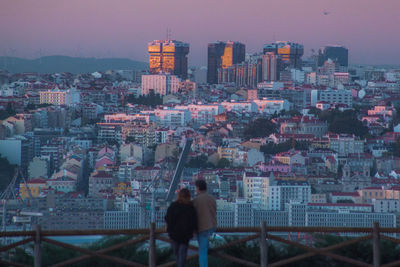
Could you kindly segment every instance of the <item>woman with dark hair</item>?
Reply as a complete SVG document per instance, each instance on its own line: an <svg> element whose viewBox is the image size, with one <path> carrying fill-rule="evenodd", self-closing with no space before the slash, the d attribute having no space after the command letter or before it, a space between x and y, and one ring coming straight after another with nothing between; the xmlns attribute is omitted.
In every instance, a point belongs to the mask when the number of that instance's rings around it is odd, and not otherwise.
<svg viewBox="0 0 400 267"><path fill-rule="evenodd" d="M167 228L167 232L169 236L172 241L172 245L176 259L178 267L183 267L185 263L187 254L188 246L189 242L193 235L197 230L197 216L196 211L191 201L191 195L189 189L184 188L179 191L177 200L170 205L167 211L165 218Z"/></svg>

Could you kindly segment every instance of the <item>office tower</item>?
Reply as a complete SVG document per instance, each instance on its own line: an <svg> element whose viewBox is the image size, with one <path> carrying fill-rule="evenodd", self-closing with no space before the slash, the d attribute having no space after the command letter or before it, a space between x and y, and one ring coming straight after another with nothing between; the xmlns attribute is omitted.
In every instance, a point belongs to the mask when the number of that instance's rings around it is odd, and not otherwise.
<svg viewBox="0 0 400 267"><path fill-rule="evenodd" d="M319 50L318 59L318 66L320 67L324 65L324 62L330 59L334 61L338 62L341 67L348 67L348 49L342 46L336 45L332 45L323 47Z"/></svg>
<svg viewBox="0 0 400 267"><path fill-rule="evenodd" d="M262 80L265 81L274 81L279 80L279 67L278 69L279 61L278 57L275 53L271 52L267 52L266 54L262 56Z"/></svg>
<svg viewBox="0 0 400 267"><path fill-rule="evenodd" d="M281 60L280 69L281 70L288 68L302 68L302 63L301 58L304 52L304 46L300 44L284 41L278 41L274 43L264 45L263 52L265 54L268 52L272 52L279 56Z"/></svg>
<svg viewBox="0 0 400 267"><path fill-rule="evenodd" d="M180 41L172 40L156 40L148 44L149 60L149 65L150 73L155 74L162 72L168 73L179 76L180 78L185 79L187 78L187 70L188 62L187 56L189 52L189 44Z"/></svg>
<svg viewBox="0 0 400 267"><path fill-rule="evenodd" d="M214 84L218 82L218 69L221 68L226 69L231 67L235 64L243 62L245 59L245 45L241 43L237 42L227 41L229 42L216 42L208 44L208 58L207 81L210 84Z"/></svg>

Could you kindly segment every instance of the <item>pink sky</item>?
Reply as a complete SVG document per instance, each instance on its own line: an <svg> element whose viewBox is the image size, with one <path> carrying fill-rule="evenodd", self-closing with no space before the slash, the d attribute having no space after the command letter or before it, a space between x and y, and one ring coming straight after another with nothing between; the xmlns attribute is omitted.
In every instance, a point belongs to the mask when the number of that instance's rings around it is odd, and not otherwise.
<svg viewBox="0 0 400 267"><path fill-rule="evenodd" d="M34 58L44 55L63 55L93 57L125 57L147 62L146 44L153 39L164 39L166 35L166 28L172 28L172 38L190 43L189 65L207 65L207 43L217 40L233 40L245 43L247 52L260 52L264 43L286 40L304 44L306 56L310 54L310 50L328 44L342 44L350 49L350 63L387 64L400 64L400 17L398 13L400 9L400 0L394 0L197 0L33 0L1 0L0 5L0 55L16 56ZM323 11L331 12L323 16Z"/></svg>

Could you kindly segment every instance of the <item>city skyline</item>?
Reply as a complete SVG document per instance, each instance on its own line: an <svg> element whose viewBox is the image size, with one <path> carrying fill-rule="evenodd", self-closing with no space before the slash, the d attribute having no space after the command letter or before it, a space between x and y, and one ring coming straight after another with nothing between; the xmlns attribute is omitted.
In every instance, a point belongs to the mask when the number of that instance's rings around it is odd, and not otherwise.
<svg viewBox="0 0 400 267"><path fill-rule="evenodd" d="M400 42L400 36L394 34L400 19L396 13L400 6L398 1L325 1L271 1L267 2L259 1L244 2L219 0L210 10L211 2L206 1L187 3L180 0L174 0L167 3L160 2L154 9L155 2L144 2L120 0L112 3L104 1L86 1L82 3L75 0L57 2L45 0L39 0L34 3L27 1L9 2L0 4L0 24L10 26L0 28L0 33L4 41L0 46L0 55L5 56L15 56L29 58L51 55L61 55L91 57L124 57L147 62L149 57L146 51L147 43L155 39L165 39L167 28L172 29L172 38L189 43L191 48L188 56L190 65L207 65L207 44L219 40L230 40L245 43L248 53L261 52L264 44L282 40L303 44L305 57L309 56L312 48L316 51L322 46L333 44L343 45L351 51L349 60L350 64L397 64L400 60L400 55L396 49Z"/></svg>

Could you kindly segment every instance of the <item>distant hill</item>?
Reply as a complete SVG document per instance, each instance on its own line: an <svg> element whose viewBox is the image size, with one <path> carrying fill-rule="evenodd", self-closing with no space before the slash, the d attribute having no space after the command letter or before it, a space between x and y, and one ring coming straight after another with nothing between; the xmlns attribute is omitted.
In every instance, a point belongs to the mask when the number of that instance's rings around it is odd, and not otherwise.
<svg viewBox="0 0 400 267"><path fill-rule="evenodd" d="M112 69L127 69L146 70L148 67L148 63L136 61L124 58L104 58L100 59L94 58L85 58L62 56L47 56L32 60L14 57L0 57L0 69L5 69L12 73L34 72L41 73L48 73L69 72L74 74L83 73L89 73L97 71L104 71Z"/></svg>

